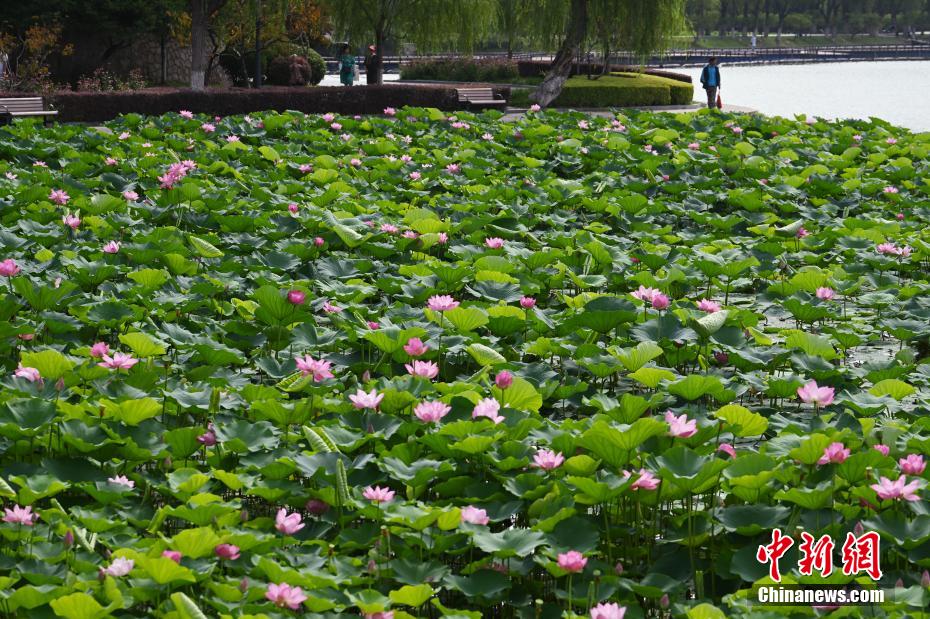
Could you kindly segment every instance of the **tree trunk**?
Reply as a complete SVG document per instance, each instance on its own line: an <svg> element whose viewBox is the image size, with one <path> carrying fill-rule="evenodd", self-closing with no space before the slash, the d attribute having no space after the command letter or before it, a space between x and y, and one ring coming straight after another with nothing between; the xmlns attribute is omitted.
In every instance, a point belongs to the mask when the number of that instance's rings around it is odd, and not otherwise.
<svg viewBox="0 0 930 619"><path fill-rule="evenodd" d="M209 18L208 14L207 0L191 0L191 74L190 87L194 90L204 90L206 83L206 71L208 60L208 47L207 43Z"/></svg>
<svg viewBox="0 0 930 619"><path fill-rule="evenodd" d="M585 37L587 29L587 16L588 0L571 0L570 15L566 35L544 80L530 97L543 107L548 105L557 98L571 73L573 61Z"/></svg>

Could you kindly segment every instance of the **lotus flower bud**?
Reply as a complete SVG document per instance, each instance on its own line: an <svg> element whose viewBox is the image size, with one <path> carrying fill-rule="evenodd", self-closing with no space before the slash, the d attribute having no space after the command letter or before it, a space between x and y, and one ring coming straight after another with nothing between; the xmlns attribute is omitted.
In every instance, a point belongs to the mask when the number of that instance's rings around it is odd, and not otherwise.
<svg viewBox="0 0 930 619"><path fill-rule="evenodd" d="M243 577L239 584L239 590L243 593L244 593L248 590L249 586L249 581L247 577Z"/></svg>
<svg viewBox="0 0 930 619"><path fill-rule="evenodd" d="M68 529L65 534L63 540L65 547L70 548L74 543L74 535L72 531Z"/></svg>
<svg viewBox="0 0 930 619"><path fill-rule="evenodd" d="M664 609L668 608L670 604L670 602L668 594L663 594L659 601L660 607Z"/></svg>
<svg viewBox="0 0 930 619"><path fill-rule="evenodd" d="M921 577L921 586L926 587L924 588L930 587L930 572L924 570Z"/></svg>
<svg viewBox="0 0 930 619"><path fill-rule="evenodd" d="M243 509L240 513L240 521L244 523L248 521L249 519L249 513L247 509Z"/></svg>
<svg viewBox="0 0 930 619"><path fill-rule="evenodd" d="M617 562L614 569L615 569L615 573L618 575L622 575L624 571L624 568L621 562Z"/></svg>
<svg viewBox="0 0 930 619"><path fill-rule="evenodd" d="M328 503L319 499L309 499L305 505L305 509L313 515L319 516L327 512L330 507Z"/></svg>
<svg viewBox="0 0 930 619"><path fill-rule="evenodd" d="M505 370L498 373L495 378L495 382L496 386L502 390L506 390L512 385L513 381L513 377L511 373Z"/></svg>

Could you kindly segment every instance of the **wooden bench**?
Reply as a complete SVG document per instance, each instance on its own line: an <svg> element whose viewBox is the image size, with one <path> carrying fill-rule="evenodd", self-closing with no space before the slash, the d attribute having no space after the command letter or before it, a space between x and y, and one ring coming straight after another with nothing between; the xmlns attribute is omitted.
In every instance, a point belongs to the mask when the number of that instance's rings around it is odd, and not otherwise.
<svg viewBox="0 0 930 619"><path fill-rule="evenodd" d="M491 88L458 88L456 90L458 97L458 102L466 104L469 107L505 107L507 103L503 98L495 96Z"/></svg>
<svg viewBox="0 0 930 619"><path fill-rule="evenodd" d="M42 116L47 124L51 118L58 114L56 110L45 109L44 102L42 97L21 97L17 98L0 98L0 124L10 124L14 118Z"/></svg>

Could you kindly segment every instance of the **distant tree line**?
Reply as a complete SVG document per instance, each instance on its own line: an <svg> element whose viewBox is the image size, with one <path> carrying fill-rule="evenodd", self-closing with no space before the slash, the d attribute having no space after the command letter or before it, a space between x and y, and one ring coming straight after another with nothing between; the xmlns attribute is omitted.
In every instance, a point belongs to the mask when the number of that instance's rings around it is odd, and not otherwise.
<svg viewBox="0 0 930 619"><path fill-rule="evenodd" d="M818 33L830 36L843 35L869 35L888 34L905 35L930 29L930 0L687 0L686 13L696 38L712 35L747 35L754 32L757 36L781 35L788 33L801 36Z"/></svg>

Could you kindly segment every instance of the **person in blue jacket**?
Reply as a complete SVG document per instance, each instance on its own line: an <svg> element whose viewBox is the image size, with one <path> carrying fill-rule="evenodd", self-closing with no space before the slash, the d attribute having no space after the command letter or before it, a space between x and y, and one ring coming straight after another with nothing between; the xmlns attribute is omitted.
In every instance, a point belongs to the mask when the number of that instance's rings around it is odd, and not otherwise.
<svg viewBox="0 0 930 619"><path fill-rule="evenodd" d="M707 98L708 108L716 108L716 98L718 90L721 86L720 70L718 66L716 57L709 58L708 63L703 69L700 80L703 87L707 93Z"/></svg>

